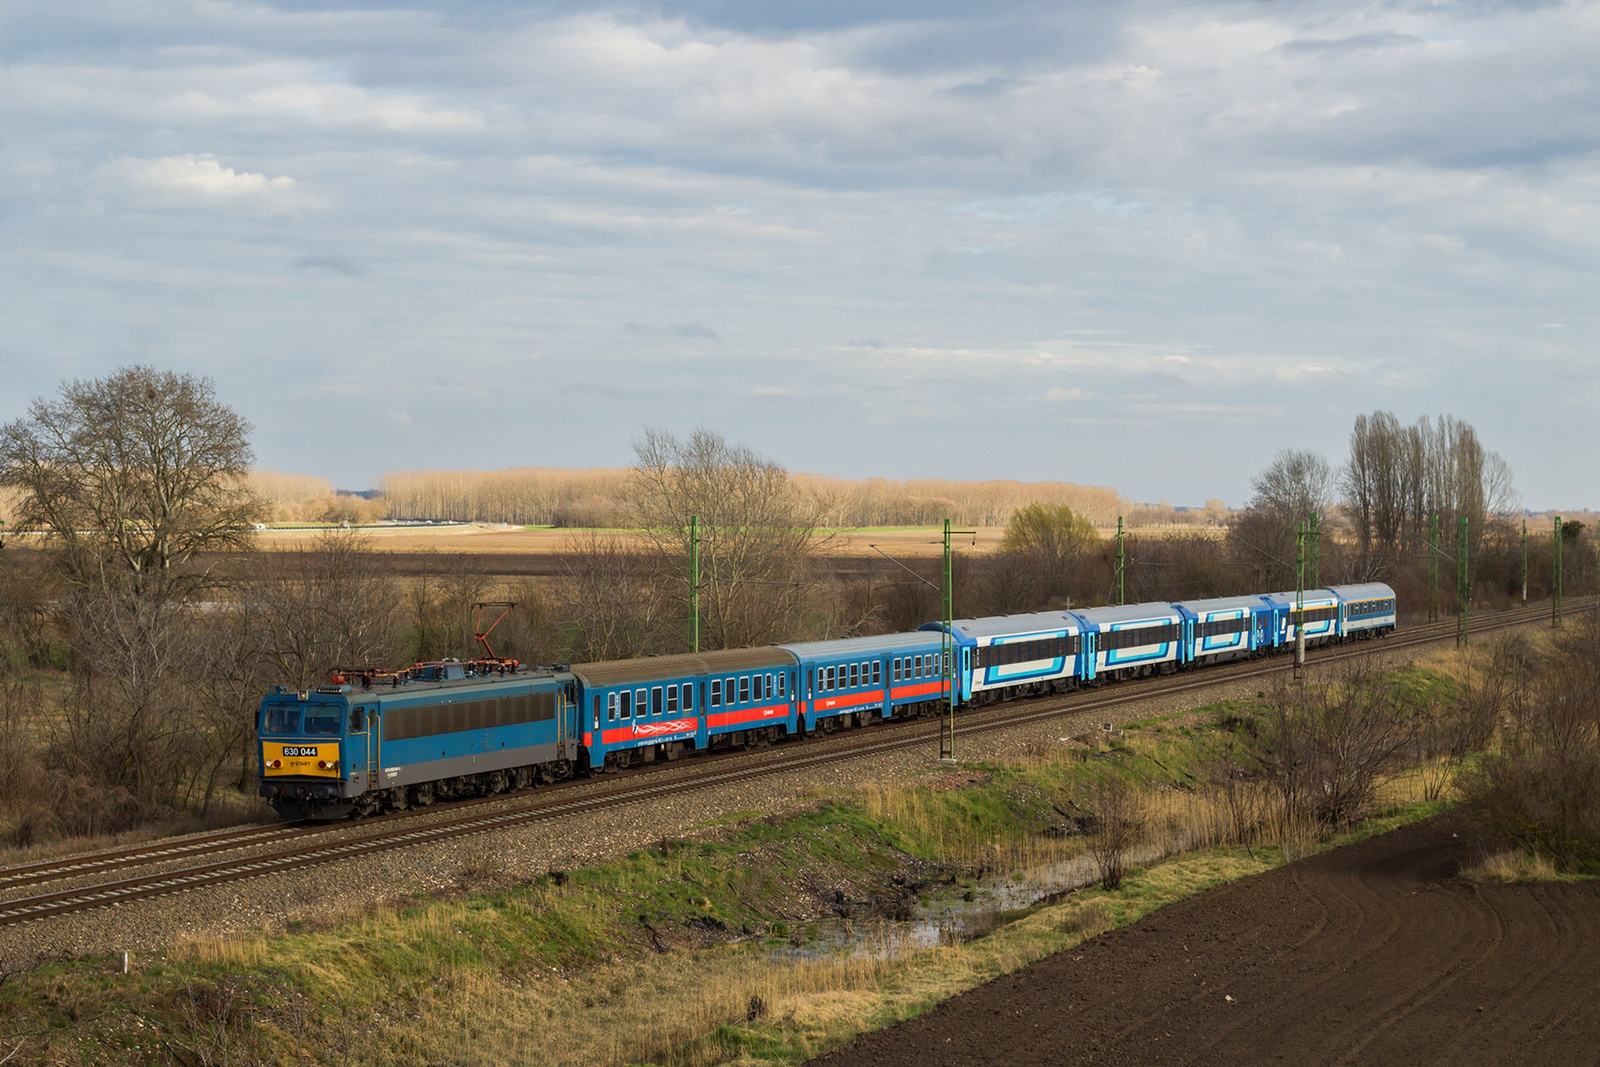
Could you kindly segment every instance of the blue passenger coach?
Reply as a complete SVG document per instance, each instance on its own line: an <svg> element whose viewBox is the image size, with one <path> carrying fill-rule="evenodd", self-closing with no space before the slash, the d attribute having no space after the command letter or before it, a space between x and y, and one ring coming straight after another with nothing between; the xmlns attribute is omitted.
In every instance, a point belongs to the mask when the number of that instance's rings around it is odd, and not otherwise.
<svg viewBox="0 0 1600 1067"><path fill-rule="evenodd" d="M945 691L936 669L943 641L937 634L914 632L783 645L799 664L801 710L807 731L820 727L828 732L842 725L862 725L894 715L898 711L942 699Z"/></svg>
<svg viewBox="0 0 1600 1067"><path fill-rule="evenodd" d="M1170 603L1152 602L1132 605L1083 609L1074 612L1088 630L1093 649L1086 678L1114 678L1136 674L1167 673L1175 669L1180 662L1184 613Z"/></svg>
<svg viewBox="0 0 1600 1067"><path fill-rule="evenodd" d="M1396 597L1393 589L1382 582L1330 587L1339 600L1341 636L1347 638L1364 638L1392 633L1397 624Z"/></svg>
<svg viewBox="0 0 1600 1067"><path fill-rule="evenodd" d="M1085 627L1077 615L1069 612L1059 611L956 620L951 628L959 651L960 701L984 703L1019 695L1039 695L1049 691L1061 692L1076 685L1083 676ZM943 623L925 623L923 631L943 632Z"/></svg>
<svg viewBox="0 0 1600 1067"><path fill-rule="evenodd" d="M1187 663L1206 664L1248 657L1273 648L1273 616L1270 606L1259 596L1243 596L1179 602L1173 605L1186 614L1183 659Z"/></svg>
<svg viewBox="0 0 1600 1067"><path fill-rule="evenodd" d="M1341 634L1339 623L1339 596L1330 589L1307 589L1302 592L1304 613L1303 623L1307 647L1312 647L1330 643L1338 639ZM1273 613L1274 639L1276 645L1293 646L1298 638L1293 614L1297 603L1297 591L1290 591L1267 594L1260 598L1268 604Z"/></svg>
<svg viewBox="0 0 1600 1067"><path fill-rule="evenodd" d="M776 646L579 664L570 669L578 681L584 720L581 740L591 768L620 768L661 758L673 759L685 751L774 740L796 729L795 657Z"/></svg>

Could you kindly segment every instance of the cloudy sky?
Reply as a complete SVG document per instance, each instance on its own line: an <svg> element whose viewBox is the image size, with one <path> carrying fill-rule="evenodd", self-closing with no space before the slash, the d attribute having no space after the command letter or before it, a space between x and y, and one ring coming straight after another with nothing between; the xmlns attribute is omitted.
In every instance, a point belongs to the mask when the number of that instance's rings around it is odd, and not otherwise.
<svg viewBox="0 0 1600 1067"><path fill-rule="evenodd" d="M797 469L847 475L1050 478L1111 485L1138 499L1244 501L1250 476L1280 447L1316 448L1338 461L1357 411L1456 414L1508 459L1530 507L1600 503L1600 319L1600 5L1463 3L1088 3L928 0L686 0L656 5L482 2L221 3L202 0L0 1L0 419L67 376L95 376L132 361L203 372L254 422L260 462L362 488L390 468L623 464L641 427L708 425Z"/></svg>

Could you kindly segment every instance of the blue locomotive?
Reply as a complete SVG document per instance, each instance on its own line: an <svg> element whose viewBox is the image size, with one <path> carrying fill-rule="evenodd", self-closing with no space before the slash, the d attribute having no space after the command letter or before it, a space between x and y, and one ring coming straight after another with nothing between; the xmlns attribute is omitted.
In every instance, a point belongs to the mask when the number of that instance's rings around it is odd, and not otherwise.
<svg viewBox="0 0 1600 1067"><path fill-rule="evenodd" d="M944 707L949 687L959 707L1044 694L1121 678L1159 674L1288 649L1303 632L1309 646L1379 636L1396 628L1395 592L1385 584L1374 583L1305 591L1288 593L1057 611L954 621L947 636L942 622L907 633L533 669L499 658L423 663L396 674L366 670L336 672L327 685L297 692L280 687L262 699L257 723L262 771L260 793L286 818L334 819L425 806L440 800L495 794L559 779L721 749L762 746L787 738L920 715Z"/></svg>

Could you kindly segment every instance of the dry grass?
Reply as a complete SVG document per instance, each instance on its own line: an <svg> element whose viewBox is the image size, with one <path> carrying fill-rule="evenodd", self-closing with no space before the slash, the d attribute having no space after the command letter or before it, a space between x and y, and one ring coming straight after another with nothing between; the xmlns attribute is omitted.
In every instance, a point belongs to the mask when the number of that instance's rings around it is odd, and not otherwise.
<svg viewBox="0 0 1600 1067"><path fill-rule="evenodd" d="M1487 856L1478 863L1461 871L1463 877L1476 882L1525 883L1564 880L1572 876L1563 875L1549 857L1541 855L1533 855L1518 849L1510 849Z"/></svg>

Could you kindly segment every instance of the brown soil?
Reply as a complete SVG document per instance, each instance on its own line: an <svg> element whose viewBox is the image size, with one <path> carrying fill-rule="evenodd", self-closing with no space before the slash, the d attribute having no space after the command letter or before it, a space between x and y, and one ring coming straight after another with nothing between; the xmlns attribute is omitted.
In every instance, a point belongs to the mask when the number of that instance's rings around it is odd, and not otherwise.
<svg viewBox="0 0 1600 1067"><path fill-rule="evenodd" d="M1591 882L1526 885L1473 884L1456 873L1471 858L1461 823L1443 816L1170 904L1145 918L948 1001L921 1018L862 1038L815 1062L830 1067L955 1064L1148 1064L1359 1063L1363 1064L1598 1063L1600 1054L1600 884Z"/></svg>

